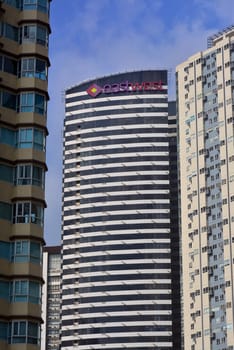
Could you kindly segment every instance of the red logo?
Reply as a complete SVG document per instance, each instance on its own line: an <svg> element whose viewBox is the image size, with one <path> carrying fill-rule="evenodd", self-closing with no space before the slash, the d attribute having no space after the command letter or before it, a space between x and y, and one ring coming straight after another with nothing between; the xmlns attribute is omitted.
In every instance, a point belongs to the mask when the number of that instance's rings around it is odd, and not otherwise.
<svg viewBox="0 0 234 350"><path fill-rule="evenodd" d="M99 86L95 84L93 84L86 90L89 95L93 97L95 97L101 93L102 92L102 88Z"/></svg>

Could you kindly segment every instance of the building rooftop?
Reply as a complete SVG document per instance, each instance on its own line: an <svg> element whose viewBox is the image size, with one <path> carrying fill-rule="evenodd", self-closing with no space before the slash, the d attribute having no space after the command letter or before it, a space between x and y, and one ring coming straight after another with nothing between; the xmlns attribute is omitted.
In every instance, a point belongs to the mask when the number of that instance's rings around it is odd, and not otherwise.
<svg viewBox="0 0 234 350"><path fill-rule="evenodd" d="M211 36L208 37L207 42L207 48L211 48L212 47L215 45L215 41L219 38L227 34L230 34L232 31L234 35L234 25L230 25L232 26L229 26L224 29L223 30L216 33Z"/></svg>

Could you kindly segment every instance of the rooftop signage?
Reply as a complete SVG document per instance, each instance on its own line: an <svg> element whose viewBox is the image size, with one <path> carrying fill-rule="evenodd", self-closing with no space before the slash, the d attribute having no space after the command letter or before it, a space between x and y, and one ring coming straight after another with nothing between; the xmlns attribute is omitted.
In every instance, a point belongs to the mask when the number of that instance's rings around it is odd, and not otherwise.
<svg viewBox="0 0 234 350"><path fill-rule="evenodd" d="M102 87L96 84L92 84L86 91L91 97L95 97L102 93L106 94L123 92L134 91L146 91L161 90L163 89L163 85L162 81L150 82L145 82L137 83L139 82L132 83L128 81L123 82L111 84L106 84Z"/></svg>

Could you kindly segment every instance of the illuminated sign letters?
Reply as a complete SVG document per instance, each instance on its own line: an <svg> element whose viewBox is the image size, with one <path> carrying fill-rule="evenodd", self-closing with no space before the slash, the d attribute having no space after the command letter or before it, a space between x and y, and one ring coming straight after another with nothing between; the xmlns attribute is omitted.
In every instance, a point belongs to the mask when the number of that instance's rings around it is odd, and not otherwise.
<svg viewBox="0 0 234 350"><path fill-rule="evenodd" d="M133 83L126 81L125 82L110 84L106 84L102 87L96 84L92 84L86 91L91 97L95 97L102 93L106 94L122 92L137 91L144 91L161 90L163 89L163 85L162 81L152 82Z"/></svg>

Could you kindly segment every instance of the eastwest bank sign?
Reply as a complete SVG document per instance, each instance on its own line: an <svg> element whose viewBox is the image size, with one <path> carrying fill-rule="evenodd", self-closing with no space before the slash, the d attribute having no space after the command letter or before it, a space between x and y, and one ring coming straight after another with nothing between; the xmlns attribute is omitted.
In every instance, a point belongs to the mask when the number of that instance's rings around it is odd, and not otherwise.
<svg viewBox="0 0 234 350"><path fill-rule="evenodd" d="M102 93L106 94L123 92L136 91L143 91L162 90L163 88L163 82L161 81L151 82L133 83L126 81L125 82L110 84L106 84L102 87L96 84L92 84L86 91L91 97L95 97Z"/></svg>

